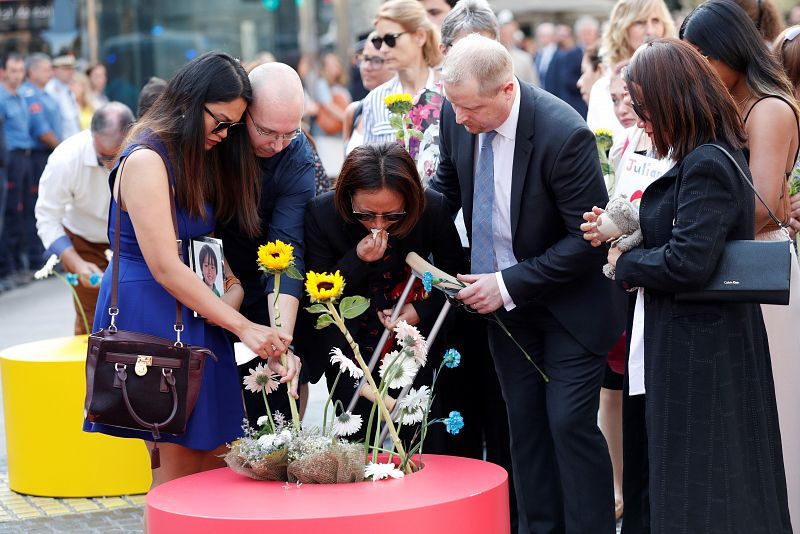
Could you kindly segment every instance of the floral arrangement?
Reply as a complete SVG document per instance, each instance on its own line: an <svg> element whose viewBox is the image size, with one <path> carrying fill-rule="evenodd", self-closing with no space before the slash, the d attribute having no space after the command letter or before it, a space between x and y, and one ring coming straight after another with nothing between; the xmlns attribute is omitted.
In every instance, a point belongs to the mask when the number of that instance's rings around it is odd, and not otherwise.
<svg viewBox="0 0 800 534"><path fill-rule="evenodd" d="M39 280L45 279L52 275L54 275L65 283L69 288L76 303L84 325L85 332L91 332L89 323L82 304L74 288L79 284L81 275L74 273L66 273L62 275L55 270L60 260L54 253L48 259L43 267L34 273L34 279ZM95 287L99 285L102 279L102 274L98 273L91 273L88 277L88 281L91 286Z"/></svg>
<svg viewBox="0 0 800 534"><path fill-rule="evenodd" d="M607 190L610 194L613 190L615 183L615 173L609 161L608 156L613 144L612 132L605 129L594 130L596 144L602 172L606 183Z"/></svg>
<svg viewBox="0 0 800 534"><path fill-rule="evenodd" d="M274 414L269 410L268 395L278 389L277 377L263 363L255 367L244 380L245 389L262 395L268 414L257 421L258 430L243 424L244 436L232 445L225 462L234 470L255 479L310 483L340 483L403 477L421 467L421 458L427 428L432 424L444 424L448 432L456 434L463 428L464 422L459 412L453 411L445 418L429 420L436 380L444 367L453 368L459 366L461 355L453 349L447 350L430 386L409 389L419 369L427 363L428 347L425 339L416 328L401 320L394 329L397 349L386 354L378 372L380 382L376 382L344 322L359 316L369 308L369 300L360 296L342 297L345 281L341 273L317 273L309 270L304 286L313 304L306 310L317 315L316 328L320 329L335 325L343 334L353 355L352 359L336 346L330 350L330 363L339 367L324 408L322 428L288 428L281 413ZM360 393L374 402L366 428L365 443L348 443L345 438L359 431L363 424L362 416L345 411L339 401L335 401L330 423L328 413L339 378L344 372L357 379L365 377L367 381ZM403 425L418 425L419 427L408 444L403 444L398 434ZM388 431L392 444L390 449L383 449L382 431ZM409 391L395 399L388 394L389 390L402 388ZM379 453L388 453L388 461L380 462Z"/></svg>
<svg viewBox="0 0 800 534"><path fill-rule="evenodd" d="M384 102L388 108L390 125L394 129L396 138L400 141L405 149L409 152L412 138L419 140L423 138L422 132L415 128L409 114L413 106L413 96L407 93L389 95L384 98Z"/></svg>

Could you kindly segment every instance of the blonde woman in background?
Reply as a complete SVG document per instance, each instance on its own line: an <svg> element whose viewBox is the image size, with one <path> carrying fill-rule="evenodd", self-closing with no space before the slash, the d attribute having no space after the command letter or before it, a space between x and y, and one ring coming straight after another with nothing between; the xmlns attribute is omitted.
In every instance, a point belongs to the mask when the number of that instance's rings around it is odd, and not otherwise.
<svg viewBox="0 0 800 534"><path fill-rule="evenodd" d="M80 129L84 130L90 127L92 117L94 113L95 109L90 102L91 86L88 76L77 71L70 83L70 88L74 95L79 109L79 117Z"/></svg>
<svg viewBox="0 0 800 534"><path fill-rule="evenodd" d="M384 59L386 68L396 72L395 76L369 93L364 101L364 144L377 144L394 141L395 137L394 131L389 122L389 113L383 99L388 95L400 93L409 93L414 97L426 89L440 92L434 67L440 64L443 58L439 46L439 31L428 19L426 10L418 0L390 0L380 6L374 22L376 35L371 41Z"/></svg>
<svg viewBox="0 0 800 534"><path fill-rule="evenodd" d="M624 60L629 60L640 45L651 40L664 37L675 37L676 33L674 22L665 3L661 0L619 0L614 6L601 39L600 54L608 74L595 83L590 94L587 117L587 123L591 130L604 129L612 131L615 141L624 136L624 129L615 116L609 89L611 68Z"/></svg>

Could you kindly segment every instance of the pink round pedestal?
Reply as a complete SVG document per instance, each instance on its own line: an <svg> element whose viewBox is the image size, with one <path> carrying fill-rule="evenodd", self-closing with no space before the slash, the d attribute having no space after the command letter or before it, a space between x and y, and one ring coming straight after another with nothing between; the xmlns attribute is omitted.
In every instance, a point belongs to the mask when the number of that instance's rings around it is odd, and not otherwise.
<svg viewBox="0 0 800 534"><path fill-rule="evenodd" d="M385 534L438 534L448 532L463 534L506 534L510 531L507 474L501 467L486 462L460 457L424 455L424 469L402 479L335 485L297 485L252 480L224 468L188 476L162 485L151 491L147 497L148 534L192 533L197 534L276 532L291 532L295 534L324 534L370 532Z"/></svg>

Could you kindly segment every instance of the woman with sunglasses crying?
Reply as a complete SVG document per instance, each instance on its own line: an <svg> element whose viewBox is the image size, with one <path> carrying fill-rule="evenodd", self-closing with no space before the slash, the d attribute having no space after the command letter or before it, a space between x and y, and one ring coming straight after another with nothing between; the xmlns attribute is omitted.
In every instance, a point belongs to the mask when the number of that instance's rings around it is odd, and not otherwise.
<svg viewBox="0 0 800 534"><path fill-rule="evenodd" d="M355 148L345 159L335 191L313 198L307 206L305 225L306 247L306 269L316 272L341 272L345 280L344 296L359 295L370 298L370 307L364 314L346 322L349 330L360 347L361 354L368 360L377 347L385 354L391 348L378 345L384 328L392 329L391 314L410 275L405 259L408 253L415 252L424 258L432 257L432 263L447 272L455 273L464 268L464 256L456 230L443 196L430 190L424 191L413 160L399 144L393 142L379 145L366 145ZM333 384L339 369L328 363L330 348L337 347L353 358L344 336L335 328L315 330L316 315L301 313L298 318L303 334L297 333L297 353L303 354L310 381L315 382L324 371L329 384ZM429 332L444 303L444 295L437 291L426 294L418 280L397 318L419 328L424 335ZM431 384L432 374L446 349L442 344L434 344L429 351L428 363L418 371L413 387ZM339 377L333 400L341 400L345 410L356 392L357 380L345 374ZM431 428L425 447L429 452L443 452L442 434ZM368 419L371 402L360 398L354 412L362 415L364 422ZM433 410L437 412L442 395L438 395ZM353 439L364 439L364 427ZM376 366L374 376L379 380Z"/></svg>
<svg viewBox="0 0 800 534"><path fill-rule="evenodd" d="M390 0L382 4L374 21L375 33L370 42L380 52L386 69L396 72L394 76L386 82L372 90L364 100L364 144L373 144L395 141L394 130L389 122L389 113L383 98L392 94L407 93L415 97L427 89L439 92L435 67L441 62L442 56L439 46L439 32L428 19L426 11L421 2L417 0Z"/></svg>

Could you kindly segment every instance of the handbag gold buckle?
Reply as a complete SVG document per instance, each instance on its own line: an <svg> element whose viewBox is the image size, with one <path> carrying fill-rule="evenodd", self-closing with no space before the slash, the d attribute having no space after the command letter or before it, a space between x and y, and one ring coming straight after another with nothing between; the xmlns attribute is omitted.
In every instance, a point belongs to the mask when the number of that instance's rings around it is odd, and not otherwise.
<svg viewBox="0 0 800 534"><path fill-rule="evenodd" d="M135 367L135 371L136 375L140 376L144 376L147 372L149 366L152 366L153 358L152 356L139 355L136 362Z"/></svg>

